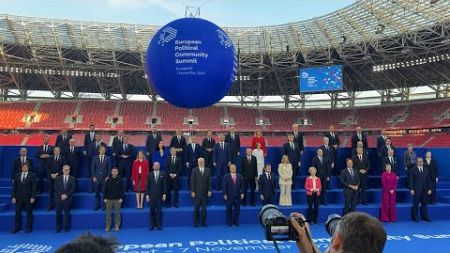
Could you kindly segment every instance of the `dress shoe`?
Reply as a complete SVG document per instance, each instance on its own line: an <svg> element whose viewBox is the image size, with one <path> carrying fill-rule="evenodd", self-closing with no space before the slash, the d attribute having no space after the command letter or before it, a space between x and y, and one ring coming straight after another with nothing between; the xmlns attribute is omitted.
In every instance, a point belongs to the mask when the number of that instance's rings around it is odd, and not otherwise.
<svg viewBox="0 0 450 253"><path fill-rule="evenodd" d="M422 220L428 222L432 222L427 216L426 218L422 218Z"/></svg>
<svg viewBox="0 0 450 253"><path fill-rule="evenodd" d="M15 234L19 232L21 230L17 228L15 230L14 228L11 232L11 234Z"/></svg>
<svg viewBox="0 0 450 253"><path fill-rule="evenodd" d="M178 208L178 204L177 204L173 206L176 208Z"/></svg>
<svg viewBox="0 0 450 253"><path fill-rule="evenodd" d="M418 218L414 217L411 219L415 222L419 222Z"/></svg>
<svg viewBox="0 0 450 253"><path fill-rule="evenodd" d="M65 233L70 232L70 229L69 228L65 228L64 231Z"/></svg>
<svg viewBox="0 0 450 253"><path fill-rule="evenodd" d="M26 228L25 233L29 233L33 230L31 228Z"/></svg>
<svg viewBox="0 0 450 253"><path fill-rule="evenodd" d="M202 227L206 227L209 226L205 223L202 223L201 225Z"/></svg>
<svg viewBox="0 0 450 253"><path fill-rule="evenodd" d="M150 229L152 232L156 227L155 226L151 226Z"/></svg>
<svg viewBox="0 0 450 253"><path fill-rule="evenodd" d="M47 207L46 211L48 212L52 210L53 210L53 208L49 206L50 207Z"/></svg>
<svg viewBox="0 0 450 253"><path fill-rule="evenodd" d="M161 226L157 226L156 229L158 230L162 230L162 227Z"/></svg>
<svg viewBox="0 0 450 253"><path fill-rule="evenodd" d="M100 209L99 205L98 207L97 205L94 209L94 211L96 211Z"/></svg>
<svg viewBox="0 0 450 253"><path fill-rule="evenodd" d="M60 228L59 228L55 230L55 233L60 233L62 229Z"/></svg>
<svg viewBox="0 0 450 253"><path fill-rule="evenodd" d="M195 228L197 228L199 226L198 223L196 223L192 226Z"/></svg>

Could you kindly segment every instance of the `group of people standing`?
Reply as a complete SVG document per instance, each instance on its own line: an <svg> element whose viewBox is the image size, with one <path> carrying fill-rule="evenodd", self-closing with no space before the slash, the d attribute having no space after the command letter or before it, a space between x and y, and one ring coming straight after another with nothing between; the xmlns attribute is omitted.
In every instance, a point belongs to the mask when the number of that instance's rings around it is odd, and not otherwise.
<svg viewBox="0 0 450 253"><path fill-rule="evenodd" d="M226 207L226 221L229 226L238 226L240 206L249 204L255 207L257 191L263 204L273 204L275 200L275 192L278 184L280 189L279 206L289 206L293 204L291 193L300 187L299 175L304 147L303 137L298 125L294 124L282 149L282 154L277 173L272 173L271 165L264 162L267 155L266 141L261 130L257 130L244 155L240 154L241 145L239 136L231 126L227 135L219 133L215 141L212 131L208 131L201 144L197 143L196 136L191 135L188 142L180 129L170 140L169 150L165 147L161 135L154 126L147 137L145 149L137 151L121 130L113 139L110 155L107 154L107 145L96 131L93 124L84 139L84 147L75 146L76 141L64 128L56 140L55 146L49 145L49 137L45 136L37 152L38 166L34 168L32 159L28 157L26 148L22 148L13 166L13 202L16 206L16 225L13 233L21 228L20 217L22 209L27 209L27 230L31 231L32 217L32 206L38 193L44 190L44 177L48 181L49 211L56 207L57 232L70 230L72 196L75 192L82 156L87 158L88 168L87 173L91 183L91 192L95 193L95 210L106 209L106 230L110 231L112 227L111 215L114 211L114 230L120 230L120 208L126 192L133 190L136 194L136 207L140 209L144 207L144 200L150 204L151 229L161 229L161 206L179 208L180 175L188 176L188 187L194 201L194 226L206 226L207 200L212 194L212 176L216 178L215 187L217 191L222 191ZM308 168L308 174L302 187L306 192L309 221L317 224L319 205L327 205L327 191L330 187L331 176L339 176L344 190L344 214L355 211L357 202L367 205L367 176L372 167L368 156L367 137L358 126L352 137L352 156L346 159L346 168L337 172L337 151L340 145L339 136L332 125L323 138L323 145L319 147ZM416 155L411 144L404 155L407 183L413 198L412 218L416 221L419 203L423 220L429 221L426 206L429 201L436 201L435 188L438 180L436 163L431 157L431 152L427 152L425 161ZM380 220L391 222L396 220L395 207L399 170L390 138L383 131L376 143L381 166L384 171L381 176L382 190L382 206L380 214ZM238 166L242 171L237 173Z"/></svg>

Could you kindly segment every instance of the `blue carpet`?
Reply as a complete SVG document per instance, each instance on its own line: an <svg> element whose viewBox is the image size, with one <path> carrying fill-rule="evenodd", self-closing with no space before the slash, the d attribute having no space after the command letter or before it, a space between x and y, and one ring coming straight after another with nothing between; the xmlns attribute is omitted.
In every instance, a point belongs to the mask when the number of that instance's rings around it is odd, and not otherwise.
<svg viewBox="0 0 450 253"><path fill-rule="evenodd" d="M118 232L106 233L101 230L90 230L91 233L106 236L115 236L121 245L117 253L140 253L159 252L172 253L215 252L235 252L239 253L264 252L274 252L273 243L265 242L262 227L256 224L248 225L242 225L238 228L231 228L218 225L205 228L194 228L186 226L176 227L165 227L163 231L149 231L145 229L123 229ZM388 234L388 241L384 252L389 253L405 252L412 253L430 252L435 253L449 253L450 239L450 221L438 221L440 222L426 223L400 222L393 224L384 224ZM28 234L21 233L13 235L0 231L0 252L32 252L27 250L34 248L40 250L35 252L52 252L61 245L73 239L86 231L80 230L74 230L68 233L55 234L51 231L41 231ZM313 237L323 252L328 244L329 238L322 224L312 226ZM284 242L280 244L281 252L298 252L293 242Z"/></svg>

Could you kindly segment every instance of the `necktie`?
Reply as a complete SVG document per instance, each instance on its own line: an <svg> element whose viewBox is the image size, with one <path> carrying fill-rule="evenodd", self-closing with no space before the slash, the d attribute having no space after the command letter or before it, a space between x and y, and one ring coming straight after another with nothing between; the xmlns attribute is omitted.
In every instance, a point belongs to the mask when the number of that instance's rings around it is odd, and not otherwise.
<svg viewBox="0 0 450 253"><path fill-rule="evenodd" d="M64 189L66 189L67 183L67 177L68 176L64 175Z"/></svg>
<svg viewBox="0 0 450 253"><path fill-rule="evenodd" d="M422 167L419 167L419 168L420 173L424 172L422 171Z"/></svg>
<svg viewBox="0 0 450 253"><path fill-rule="evenodd" d="M181 137L179 136L177 136L178 141L180 144L180 141Z"/></svg>
<svg viewBox="0 0 450 253"><path fill-rule="evenodd" d="M55 156L55 161L59 160L58 159L58 156Z"/></svg>
<svg viewBox="0 0 450 253"><path fill-rule="evenodd" d="M328 145L325 145L326 150L328 150Z"/></svg>
<svg viewBox="0 0 450 253"><path fill-rule="evenodd" d="M203 177L204 171L204 169L202 168L200 168L200 172Z"/></svg>
<svg viewBox="0 0 450 253"><path fill-rule="evenodd" d="M74 153L74 148L75 147L71 146L71 153Z"/></svg>
<svg viewBox="0 0 450 253"><path fill-rule="evenodd" d="M225 143L221 142L221 147L223 151L224 148L224 144Z"/></svg>
<svg viewBox="0 0 450 253"><path fill-rule="evenodd" d="M44 151L46 154L47 150L47 145L44 145Z"/></svg>
<svg viewBox="0 0 450 253"><path fill-rule="evenodd" d="M24 172L22 175L21 182L23 183L24 182L26 178L26 174Z"/></svg>
<svg viewBox="0 0 450 253"><path fill-rule="evenodd" d="M334 133L331 133L331 135L334 139Z"/></svg>
<svg viewBox="0 0 450 253"><path fill-rule="evenodd" d="M270 173L267 173L267 176L268 180L272 180L271 179Z"/></svg>
<svg viewBox="0 0 450 253"><path fill-rule="evenodd" d="M236 184L236 176L237 175L233 174L232 175L233 184Z"/></svg>
<svg viewBox="0 0 450 253"><path fill-rule="evenodd" d="M390 157L390 163L393 164L393 159L394 158Z"/></svg>
<svg viewBox="0 0 450 253"><path fill-rule="evenodd" d="M155 182L158 182L159 173L155 171Z"/></svg>
<svg viewBox="0 0 450 253"><path fill-rule="evenodd" d="M360 161L362 161L362 156L360 154L359 157Z"/></svg>
<svg viewBox="0 0 450 253"><path fill-rule="evenodd" d="M26 158L24 157L22 157L22 163L25 163L26 162Z"/></svg>
<svg viewBox="0 0 450 253"><path fill-rule="evenodd" d="M322 162L322 157L319 157L319 160L321 164Z"/></svg>
<svg viewBox="0 0 450 253"><path fill-rule="evenodd" d="M349 172L352 179L353 177L353 170L351 169L349 169Z"/></svg>
<svg viewBox="0 0 450 253"><path fill-rule="evenodd" d="M290 143L291 147L294 151L294 144L291 142Z"/></svg>
<svg viewBox="0 0 450 253"><path fill-rule="evenodd" d="M193 142L192 147L193 153L195 153L195 144Z"/></svg>
<svg viewBox="0 0 450 253"><path fill-rule="evenodd" d="M124 150L128 149L127 148L127 144L124 144Z"/></svg>
<svg viewBox="0 0 450 253"><path fill-rule="evenodd" d="M235 138L233 133L231 136L231 137L234 142L234 138Z"/></svg>
<svg viewBox="0 0 450 253"><path fill-rule="evenodd" d="M153 139L156 139L156 134L153 134Z"/></svg>
<svg viewBox="0 0 450 253"><path fill-rule="evenodd" d="M103 156L104 155L100 156L100 163L103 163Z"/></svg>
<svg viewBox="0 0 450 253"><path fill-rule="evenodd" d="M174 155L172 158L172 163L175 164L176 158Z"/></svg>
<svg viewBox="0 0 450 253"><path fill-rule="evenodd" d="M247 158L248 160L249 165L251 162L251 157L249 155Z"/></svg>

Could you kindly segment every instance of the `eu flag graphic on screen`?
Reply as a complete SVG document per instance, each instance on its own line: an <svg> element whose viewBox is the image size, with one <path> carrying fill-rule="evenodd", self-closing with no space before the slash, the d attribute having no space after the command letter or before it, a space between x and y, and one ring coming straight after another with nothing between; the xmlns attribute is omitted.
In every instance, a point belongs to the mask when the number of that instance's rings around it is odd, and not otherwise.
<svg viewBox="0 0 450 253"><path fill-rule="evenodd" d="M342 65L334 65L332 66L318 67L306 68L300 69L300 76L299 80L300 84L300 92L312 92L335 91L343 89L342 72Z"/></svg>

